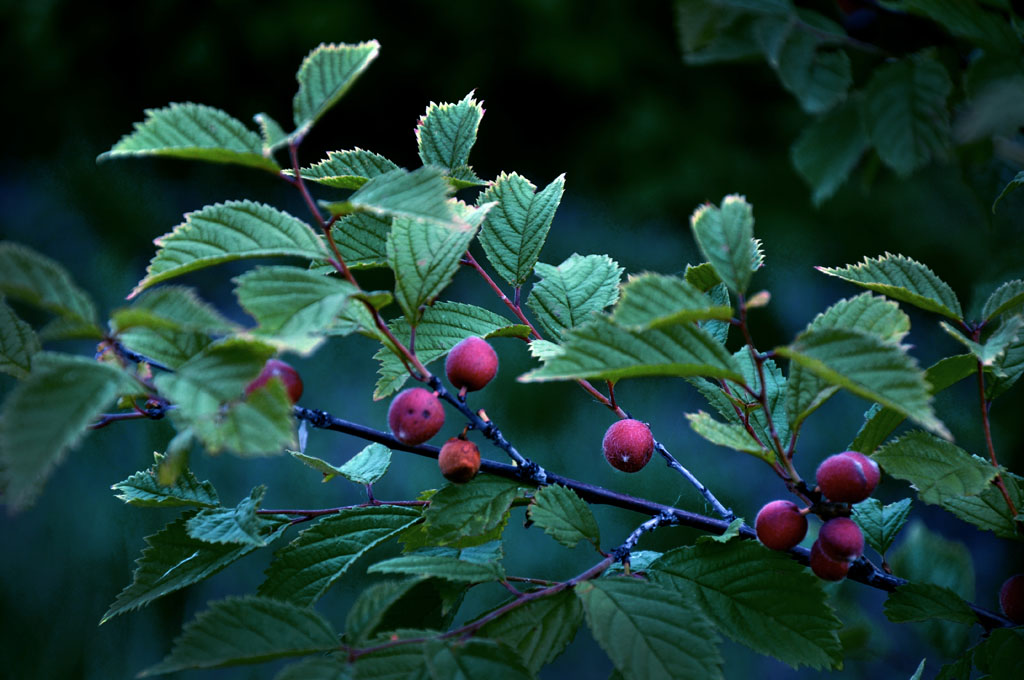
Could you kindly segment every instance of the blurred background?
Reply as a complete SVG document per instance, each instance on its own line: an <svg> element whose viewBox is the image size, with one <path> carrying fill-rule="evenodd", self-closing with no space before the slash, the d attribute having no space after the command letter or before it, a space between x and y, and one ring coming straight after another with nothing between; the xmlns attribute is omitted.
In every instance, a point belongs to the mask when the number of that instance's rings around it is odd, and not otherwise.
<svg viewBox="0 0 1024 680"><path fill-rule="evenodd" d="M95 161L152 108L187 100L215 106L246 122L258 111L288 122L298 64L319 42L381 41L381 54L340 104L319 123L300 150L305 165L332 151L362 146L409 168L419 165L413 128L429 102L457 101L472 90L487 108L470 161L481 178L516 170L541 187L566 172L566 192L541 260L556 265L572 253L608 253L629 271L679 272L698 260L687 219L696 205L738 192L751 201L768 260L753 285L772 291L771 304L751 316L756 341L763 349L787 342L832 301L861 291L813 271L813 265L840 266L889 251L924 261L953 286L967 309L975 309L1000 282L1024 275L1024 191L1006 198L994 217L990 203L1015 171L971 150L902 180L871 161L819 209L789 162L789 147L809 120L763 61L700 67L683 64L672 3L519 1L514 3L210 2L195 6L166 1L127 4L3 0L0 4L0 54L5 67L5 156L0 168L0 235L36 248L63 263L106 313L122 304L155 250L151 241L180 223L183 213L217 201L251 197L305 216L299 197L284 182L243 168L170 160ZM173 434L169 423L118 423L89 436L58 469L33 509L0 519L5 558L0 561L0 654L9 678L127 678L162 658L183 624L212 599L252 591L260 582L270 551L253 553L209 580L98 627L99 619L130 576L146 537L178 516L173 510L132 508L115 499L109 486L148 466ZM548 467L578 479L704 512L701 498L657 462L628 479L601 460L600 439L613 417L572 384L520 385L514 378L533 365L523 342L495 340L502 364L499 378L475 398L520 450ZM724 501L751 522L762 503L785 495L783 484L758 460L707 444L690 431L682 414L707 407L685 381L652 379L623 382L616 396ZM848 661L842 677L908 677L927 655L927 677L980 630L896 626L881 616L882 593L844 582L833 590ZM1022 550L915 500L912 529L901 536L940 561L974 569L959 594L996 609L998 584L1024 564ZM339 480L322 486L319 474L283 457L256 462L194 454L193 471L215 484L225 505L236 503L255 484L269 481L266 507L323 507L362 502L362 490ZM330 343L309 359L292 359L307 384L302 404L386 430L386 402L372 402L375 346L360 337ZM508 573L562 579L577 573L595 560L583 546L568 552L537 531L523 529L520 509L505 534ZM840 394L805 426L796 465L806 478L825 457L852 441L868 403ZM974 383L967 381L938 398L938 412L968 451L984 450ZM1024 388L1019 385L994 406L993 434L1001 463L1024 471L1024 437L1019 422ZM396 454L390 474L376 487L377 498L407 498L442 482L432 461ZM607 677L612 665L584 629L542 677ZM788 667L727 641L723 647L726 677L831 677L828 673ZM923 366L961 350L932 317L907 308L914 326L908 340ZM229 280L243 269L225 265L182 280L241 321ZM356 564L317 607L340 628L367 564ZM338 434L312 432L308 452L338 463L362 449L364 443ZM642 518L595 506L606 549L617 545ZM462 271L447 297L505 311L470 271ZM179 678L270 678L277 665L178 674ZM687 529L666 529L644 539L640 548L662 550L694 540ZM886 478L874 496L888 503L911 493L905 483ZM497 586L471 596L466 611L491 606L504 596ZM367 282L387 285L386 274L370 272ZM93 347L68 345L60 349L90 353ZM14 381L3 375L0 390L8 392ZM443 435L459 428L451 417Z"/></svg>

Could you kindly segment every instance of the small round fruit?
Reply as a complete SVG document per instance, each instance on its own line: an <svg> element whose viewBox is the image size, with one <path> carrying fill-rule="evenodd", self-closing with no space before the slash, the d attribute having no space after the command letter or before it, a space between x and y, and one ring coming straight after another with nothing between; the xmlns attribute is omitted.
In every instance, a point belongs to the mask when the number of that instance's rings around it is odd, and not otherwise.
<svg viewBox="0 0 1024 680"><path fill-rule="evenodd" d="M478 448L473 442L457 438L451 438L441 448L438 459L439 466L443 476L450 481L457 483L465 483L473 479L479 470L481 458Z"/></svg>
<svg viewBox="0 0 1024 680"><path fill-rule="evenodd" d="M608 428L603 439L603 450L605 458L612 466L621 471L630 473L639 471L650 461L654 448L654 439L649 427L643 422L633 419L624 419L616 422Z"/></svg>
<svg viewBox="0 0 1024 680"><path fill-rule="evenodd" d="M290 400L294 404L299 400L303 392L303 383L297 371L291 366L285 362L272 358L266 362L261 372L245 389L246 395L265 385L271 378L278 378L284 383Z"/></svg>
<svg viewBox="0 0 1024 680"><path fill-rule="evenodd" d="M1016 624L1024 624L1024 574L1017 574L1007 579L1001 586L999 594L1000 607L1004 615Z"/></svg>
<svg viewBox="0 0 1024 680"><path fill-rule="evenodd" d="M841 517L828 520L820 530L817 541L822 551L833 560L851 562L862 555L864 547L864 539L862 531L854 521L848 518Z"/></svg>
<svg viewBox="0 0 1024 680"><path fill-rule="evenodd" d="M476 391L481 389L489 383L495 376L498 368L498 358L496 353L489 343L479 337L471 336L458 343L449 353L446 359L445 368L449 382L458 389L464 388L468 391Z"/></svg>
<svg viewBox="0 0 1024 680"><path fill-rule="evenodd" d="M855 503L865 500L872 493L880 478L880 473L877 463L859 452L847 451L827 458L819 466L816 473L817 483L824 495L832 502Z"/></svg>
<svg viewBox="0 0 1024 680"><path fill-rule="evenodd" d="M815 541L812 546L810 552L809 565L814 574L823 580L832 581L840 581L846 577L850 567L850 562L834 560L823 552L819 541Z"/></svg>
<svg viewBox="0 0 1024 680"><path fill-rule="evenodd" d="M759 540L767 547L773 550L787 551L800 543L806 535L808 524L806 516L800 513L798 506L793 502L786 500L776 500L765 505L758 513L755 523L755 529Z"/></svg>
<svg viewBox="0 0 1024 680"><path fill-rule="evenodd" d="M435 435L443 426L445 419L444 411L440 401L434 393L424 388L417 387L407 389L399 393L393 400L388 411L388 421L390 429L396 438L405 444L414 445L425 442Z"/></svg>

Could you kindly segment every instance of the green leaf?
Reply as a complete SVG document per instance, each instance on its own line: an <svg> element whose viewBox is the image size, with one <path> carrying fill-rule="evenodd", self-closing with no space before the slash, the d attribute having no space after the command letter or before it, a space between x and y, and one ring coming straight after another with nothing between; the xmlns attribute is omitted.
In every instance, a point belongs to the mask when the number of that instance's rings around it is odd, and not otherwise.
<svg viewBox="0 0 1024 680"><path fill-rule="evenodd" d="M865 422L852 443L846 448L869 455L877 449L885 440L904 420L905 416L900 412L875 404L865 415ZM965 354L945 358L935 363L926 370L925 376L929 386L930 393L934 395L976 372L976 362L973 355Z"/></svg>
<svg viewBox="0 0 1024 680"><path fill-rule="evenodd" d="M598 525L588 505L573 491L565 487L557 485L548 485L538 489L528 508L528 516L531 521L560 543L569 548L574 548L580 540L587 540L600 551L600 534Z"/></svg>
<svg viewBox="0 0 1024 680"><path fill-rule="evenodd" d="M391 218L362 212L346 216L336 221L332 229L332 236L348 269L355 269L387 266L386 242L392 223Z"/></svg>
<svg viewBox="0 0 1024 680"><path fill-rule="evenodd" d="M581 325L592 315L615 303L619 295L619 281L623 270L614 260L604 255L581 256L575 253L556 267L541 263L536 263L536 273L542 279L533 286L527 302L541 328L556 341L561 339L565 331Z"/></svg>
<svg viewBox="0 0 1024 680"><path fill-rule="evenodd" d="M583 610L579 599L568 589L555 594L533 600L487 623L478 631L477 635L497 640L515 649L526 666L532 674L538 673L540 669L555 659L572 641L583 619Z"/></svg>
<svg viewBox="0 0 1024 680"><path fill-rule="evenodd" d="M776 348L776 353L786 357L829 383L899 412L933 432L949 437L948 431L935 415L931 405L931 395L924 374L903 347L882 340L876 336L863 332L839 328L805 331L789 346Z"/></svg>
<svg viewBox="0 0 1024 680"><path fill-rule="evenodd" d="M943 65L936 60L922 55L918 55L876 68L865 90L864 114L866 126L873 145L882 161L899 174L905 176L925 165L933 159L943 157L950 146L950 123L946 102L953 86Z"/></svg>
<svg viewBox="0 0 1024 680"><path fill-rule="evenodd" d="M222 315L208 303L199 298L194 289L182 286L167 285L156 289L150 289L134 299L131 306L117 310L111 316L112 328L120 334L129 329L142 328L183 332L226 333L236 329L236 325Z"/></svg>
<svg viewBox="0 0 1024 680"><path fill-rule="evenodd" d="M817 207L833 195L846 180L868 147L868 140L861 117L860 99L852 99L817 118L805 129L791 148L790 157L796 170L812 189L812 200Z"/></svg>
<svg viewBox="0 0 1024 680"><path fill-rule="evenodd" d="M448 198L450 187L439 170L433 167L425 166L411 172L398 168L371 179L345 201L321 204L333 215L346 215L355 211L367 212L382 217L400 217L412 220L448 223L453 221L453 210Z"/></svg>
<svg viewBox="0 0 1024 680"><path fill-rule="evenodd" d="M538 193L531 182L517 173L501 173L478 198L476 204L481 205L494 201L498 203L488 214L481 231L480 242L491 265L502 279L519 288L528 279L536 264L564 190L564 174L559 176Z"/></svg>
<svg viewBox="0 0 1024 680"><path fill-rule="evenodd" d="M392 453L390 449L380 443L371 443L343 464L337 471L353 483L369 485L377 482L389 469Z"/></svg>
<svg viewBox="0 0 1024 680"><path fill-rule="evenodd" d="M258 113L253 116L253 120L260 128L263 155L268 158L272 157L273 152L288 143L288 139L287 135L279 123L267 113Z"/></svg>
<svg viewBox="0 0 1024 680"><path fill-rule="evenodd" d="M232 261L257 257L288 256L312 260L326 257L326 250L321 240L309 226L289 214L266 205L245 200L214 204L185 215L186 221L155 241L160 248L148 267L146 275L128 297L133 297L154 284L201 268Z"/></svg>
<svg viewBox="0 0 1024 680"><path fill-rule="evenodd" d="M891 621L897 623L927 620L937 618L945 619L964 624L973 624L976 620L976 616L965 601L950 589L931 584L908 583L899 587L889 595L884 605L885 616Z"/></svg>
<svg viewBox="0 0 1024 680"><path fill-rule="evenodd" d="M428 580L419 578L412 578L398 581L382 581L361 589L346 618L345 629L346 641L350 644L359 644L363 642L377 631L387 612L403 599L409 592Z"/></svg>
<svg viewBox="0 0 1024 680"><path fill-rule="evenodd" d="M416 327L415 346L417 357L425 366L443 357L458 343L470 336L486 338L501 337L527 337L531 331L528 326L511 323L508 319L486 309L462 303L439 301L425 309ZM381 363L378 372L379 377L374 393L374 399L381 399L400 389L409 377L408 371L394 352L384 346L373 356ZM398 340L404 344L410 341L410 327L407 319L399 318L389 323L389 328Z"/></svg>
<svg viewBox="0 0 1024 680"><path fill-rule="evenodd" d="M991 369L994 374L986 384L986 399L991 400L1003 393L1019 380L1024 373L1024 338L1021 338L1007 347L1005 352L995 360Z"/></svg>
<svg viewBox="0 0 1024 680"><path fill-rule="evenodd" d="M959 496L972 496L981 493L989 484L998 470L985 461L948 442L921 431L913 431L885 445L874 453L873 458L889 475L909 482L916 488L920 499L928 504L941 504L948 499Z"/></svg>
<svg viewBox="0 0 1024 680"><path fill-rule="evenodd" d="M451 281L459 267L459 262L475 235L482 214L477 214L471 222L450 223L420 222L404 219L396 219L387 242L387 260L396 277L395 299L412 325L416 325L420 316L420 306L433 300Z"/></svg>
<svg viewBox="0 0 1024 680"><path fill-rule="evenodd" d="M41 349L40 341L31 327L19 318L0 295L0 372L7 373L17 378L22 379L28 376L32 367L32 356Z"/></svg>
<svg viewBox="0 0 1024 680"><path fill-rule="evenodd" d="M1010 510L1000 490L994 485L989 485L981 493L971 496L958 496L944 499L941 506L966 522L973 524L981 529L994 532L998 537L1015 540L1024 540L1024 536L1018 533L1014 514ZM1001 477L1009 495L1016 508L1024 507L1024 478L1011 473L1002 473Z"/></svg>
<svg viewBox="0 0 1024 680"><path fill-rule="evenodd" d="M805 665L818 669L839 667L842 662L842 648L837 634L842 625L829 605L821 581L785 554L771 551L752 541L733 541L726 543L707 541L692 547L678 548L668 552L648 569L648 575L654 582L677 591L679 596L704 612L717 630L762 654L770 655L794 667Z"/></svg>
<svg viewBox="0 0 1024 680"><path fill-rule="evenodd" d="M1004 283L992 293L986 301L981 312L984 321L988 321L1001 314L1019 307L1024 307L1024 280L1017 279Z"/></svg>
<svg viewBox="0 0 1024 680"><path fill-rule="evenodd" d="M54 469L63 459L68 450L76 444L96 415L113 402L118 393L133 386L126 374L114 367L88 358L40 351L34 357L33 373L7 394L0 409L0 487L3 491L3 500L11 510L22 509L31 504Z"/></svg>
<svg viewBox="0 0 1024 680"><path fill-rule="evenodd" d="M985 673L986 680L1014 680L1024 673L1024 629L1018 626L1013 628L997 628L990 633L987 639L974 648L974 662L978 669Z"/></svg>
<svg viewBox="0 0 1024 680"><path fill-rule="evenodd" d="M710 262L706 262L699 265L687 265L684 274L685 280L703 292L709 293L723 282Z"/></svg>
<svg viewBox="0 0 1024 680"><path fill-rule="evenodd" d="M373 506L361 508L350 508L326 517L302 532L291 543L275 552L274 560L266 571L266 579L257 591L261 595L289 601L304 606L312 605L334 581L341 577L354 561L371 549L419 520L419 510L397 506Z"/></svg>
<svg viewBox="0 0 1024 680"><path fill-rule="evenodd" d="M281 523L275 518L258 515L257 512L267 488L261 485L254 488L249 497L244 499L234 508L226 508L220 507L204 509L187 521L186 527L189 537L208 543L223 544L244 544L262 547L266 545L267 529Z"/></svg>
<svg viewBox="0 0 1024 680"><path fill-rule="evenodd" d="M774 452L763 447L751 437L749 433L739 424L728 424L717 421L704 411L685 414L691 428L699 435L713 444L752 454L769 464L773 464L777 460Z"/></svg>
<svg viewBox="0 0 1024 680"><path fill-rule="evenodd" d="M191 668L210 668L249 663L256 663L284 657L298 656L336 649L339 639L328 621L311 609L267 598L266 597L231 597L214 602L183 628L182 634L175 640L173 650L164 660L140 673L140 678Z"/></svg>
<svg viewBox="0 0 1024 680"><path fill-rule="evenodd" d="M150 468L135 473L123 481L112 485L111 489L117 492L116 497L131 505L147 507L196 506L204 508L218 507L220 503L216 490L209 481L200 482L190 470L184 469L172 485L161 484L157 476L158 469L165 456L156 452L154 456L155 462Z"/></svg>
<svg viewBox="0 0 1024 680"><path fill-rule="evenodd" d="M747 347L742 347L733 354L734 363L739 367L745 384L758 394L761 389L761 374L763 373L766 385L766 397L775 432L780 442L788 441L790 434L786 420L787 406L787 380L772 358L765 360L760 371L755 363ZM742 410L751 414L749 422L763 444L774 451L775 445L772 430L758 401L752 397L738 383L730 381L728 385L732 393L732 400L743 399L740 405ZM721 411L726 418L741 424L743 423L730 404L724 404ZM729 400L718 385L708 384L709 389L716 390Z"/></svg>
<svg viewBox="0 0 1024 680"><path fill-rule="evenodd" d="M853 506L853 513L852 517L862 531L866 541L875 551L884 556L907 520L912 500L908 498L883 506L879 500L870 497L864 501Z"/></svg>
<svg viewBox="0 0 1024 680"><path fill-rule="evenodd" d="M445 169L449 175L462 168L467 168L470 150L475 142L479 124L484 112L482 105L473 96L472 91L456 104L445 103L441 104L431 103L417 124L416 135L420 158L424 165L435 165Z"/></svg>
<svg viewBox="0 0 1024 680"><path fill-rule="evenodd" d="M992 212L995 214L997 206L1002 199L1024 184L1024 171L1022 171L1017 173L1014 178L1009 181L994 201L992 205Z"/></svg>
<svg viewBox="0 0 1024 680"><path fill-rule="evenodd" d="M356 79L379 54L379 43L375 40L354 44L322 44L309 53L302 63L297 74L299 88L293 100L293 119L297 129L293 135L303 136L314 123L343 96Z"/></svg>
<svg viewBox="0 0 1024 680"><path fill-rule="evenodd" d="M1013 30L1013 25L997 13L987 11L974 2L963 2L959 0L901 0L897 2L887 2L882 4L899 11L926 17L939 24L952 35L969 41L973 44L983 46L997 52L1016 55L1019 50L1020 40Z"/></svg>
<svg viewBox="0 0 1024 680"><path fill-rule="evenodd" d="M943 329L951 336L970 350L970 351L984 367L995 368L998 360L1004 357L1009 347L1023 337L1020 331L1024 324L1024 316L1019 314L1002 320L997 329L989 335L983 343L976 342L966 337L955 328L944 322L940 322Z"/></svg>
<svg viewBox="0 0 1024 680"><path fill-rule="evenodd" d="M732 307L715 305L707 295L684 279L660 274L647 273L631 277L622 288L622 298L616 306L612 318L619 325L639 330L678 323L711 319L730 320L733 312Z"/></svg>
<svg viewBox="0 0 1024 680"><path fill-rule="evenodd" d="M400 581L387 581L379 582L361 590L346 618L346 641L350 644L361 644L373 635L396 630L401 637L409 637L405 633L409 628L440 631L449 627L463 599L467 586L463 583L456 583L438 579L413 578Z"/></svg>
<svg viewBox="0 0 1024 680"><path fill-rule="evenodd" d="M213 343L214 339L206 332L178 330L174 328L160 327L147 328L138 326L119 334L119 340L123 346L151 360L173 369L187 362Z"/></svg>
<svg viewBox="0 0 1024 680"><path fill-rule="evenodd" d="M444 545L456 543L460 538L481 536L507 522L507 512L513 501L520 493L517 482L498 477L482 475L465 484L448 484L430 498L430 504L424 513L425 529L429 540L434 541L434 545Z"/></svg>
<svg viewBox="0 0 1024 680"><path fill-rule="evenodd" d="M10 241L0 242L0 294L43 308L71 322L76 331L73 336L95 338L103 336L96 324L96 310L90 297L75 284L68 273L59 263L28 248Z"/></svg>
<svg viewBox="0 0 1024 680"><path fill-rule="evenodd" d="M505 576L504 570L500 564L501 554L500 541L482 546L466 548L461 550L453 548L429 548L378 562L367 569L367 573L402 574L412 576L432 577L454 582L471 583L483 583L503 580Z"/></svg>
<svg viewBox="0 0 1024 680"><path fill-rule="evenodd" d="M655 551L641 550L632 550L629 555L629 560L631 573L645 572L655 560L659 558L663 553ZM612 564L604 573L604 575L621 574L625 574L625 567L621 561Z"/></svg>
<svg viewBox="0 0 1024 680"><path fill-rule="evenodd" d="M146 537L146 546L137 560L132 582L120 592L103 617L101 624L116 616L141 607L159 598L205 579L221 570L258 547L254 544L212 544L190 537L186 530L187 521L192 517L192 513L187 513L154 534ZM268 524L266 528L270 532L264 537L267 543L277 539L288 526L278 522L276 526Z"/></svg>
<svg viewBox="0 0 1024 680"><path fill-rule="evenodd" d="M722 659L718 651L719 637L696 605L670 590L648 582L628 578L610 578L583 582L574 589L582 602L588 625L594 637L624 677L643 678L648 680L702 678L721 678Z"/></svg>
<svg viewBox="0 0 1024 680"><path fill-rule="evenodd" d="M921 680L925 666L926 659L922 659L914 674L911 676L910 680Z"/></svg>
<svg viewBox="0 0 1024 680"><path fill-rule="evenodd" d="M371 179L388 173L400 167L383 156L357 147L348 151L329 151L327 158L309 167L300 169L301 178L327 186L345 189L358 189ZM294 171L285 169L284 174L294 177Z"/></svg>
<svg viewBox="0 0 1024 680"><path fill-rule="evenodd" d="M287 451L291 456L300 462L315 470L320 471L323 475L322 482L327 482L341 474L341 469L319 458L302 453L298 451Z"/></svg>
<svg viewBox="0 0 1024 680"><path fill-rule="evenodd" d="M219 109L195 103L170 103L166 108L145 110L146 118L144 122L134 124L134 132L126 135L108 151L99 156L98 160L126 157L164 156L193 159L210 162L237 164L276 173L281 169L268 154L264 156L261 136L247 128L245 124Z"/></svg>
<svg viewBox="0 0 1024 680"><path fill-rule="evenodd" d="M529 680L531 674L522 666L522 662L512 650L492 640L476 639L470 639L463 641L453 641L427 640L424 644L424 652L423 661L426 665L427 677L431 680L473 680L477 678L500 678L510 680ZM423 677L422 670L416 677Z"/></svg>
<svg viewBox="0 0 1024 680"><path fill-rule="evenodd" d="M699 375L742 380L738 368L726 349L707 333L695 326L686 324L639 332L627 330L617 326L605 317L595 316L593 320L568 332L565 339L562 353L552 357L540 368L518 378L522 382L591 378L614 380L623 378L660 375L685 377Z"/></svg>
<svg viewBox="0 0 1024 680"><path fill-rule="evenodd" d="M283 382L274 380L269 383L247 394L244 400L234 402L215 413L206 414L199 419L189 420L189 424L211 454L226 448L239 456L259 456L280 454L288 447L297 447L297 442L293 406Z"/></svg>
<svg viewBox="0 0 1024 680"><path fill-rule="evenodd" d="M846 280L894 299L912 304L918 307L960 321L963 315L960 304L953 290L928 267L906 256L887 253L876 258L865 258L862 263L841 268L816 267L820 272Z"/></svg>
<svg viewBox="0 0 1024 680"><path fill-rule="evenodd" d="M285 666L278 674L274 676L274 680L353 680L354 668L341 658L333 656L318 656L307 658L301 661Z"/></svg>
<svg viewBox="0 0 1024 680"><path fill-rule="evenodd" d="M845 98L852 81L850 60L846 53L840 49L832 50L821 49L822 41L818 34L799 29L790 31L778 51L773 64L783 86L795 96L805 112L811 114L820 114L828 111ZM835 29L841 32L841 27L834 25Z"/></svg>
<svg viewBox="0 0 1024 680"><path fill-rule="evenodd" d="M695 210L690 219L691 227L698 245L706 258L729 289L738 294L744 294L751 277L752 266L757 260L758 253L753 237L754 220L751 206L744 197L734 194L724 197L720 208L709 204L703 205Z"/></svg>

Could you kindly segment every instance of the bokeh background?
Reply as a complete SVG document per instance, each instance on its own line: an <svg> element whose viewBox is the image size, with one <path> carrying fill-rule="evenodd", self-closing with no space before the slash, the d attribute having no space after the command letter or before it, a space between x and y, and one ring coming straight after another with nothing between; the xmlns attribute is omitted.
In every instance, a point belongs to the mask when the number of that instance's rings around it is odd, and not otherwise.
<svg viewBox="0 0 1024 680"><path fill-rule="evenodd" d="M513 3L211 2L84 3L59 0L24 3L0 1L0 63L4 63L4 159L0 166L0 236L25 243L61 261L107 312L120 306L153 254L152 240L180 222L184 212L218 201L250 197L304 215L295 191L270 177L242 168L170 160L94 161L151 108L188 100L220 107L243 121L261 110L289 121L297 64L319 42L380 40L381 56L304 143L301 157L309 164L334 149L368 148L410 168L418 165L413 127L429 101L456 101L474 89L487 108L471 160L480 177L516 170L541 186L566 172L566 192L541 259L555 265L572 253L609 253L628 271L677 272L698 259L687 222L695 206L736 192L752 202L768 262L753 284L772 291L771 305L753 314L754 337L764 349L787 341L829 303L860 291L812 270L892 251L924 261L953 286L967 306L979 305L998 282L1024 274L1024 192L1005 200L994 217L990 202L1013 172L974 150L902 179L868 162L835 197L817 209L789 161L787 150L808 120L763 61L692 68L682 61L671 3L517 1ZM100 617L129 578L145 537L176 517L173 511L123 506L108 487L147 465L173 434L166 423L128 422L95 432L58 469L33 509L0 519L0 656L8 678L127 678L163 657L181 626L210 600L257 587L270 554L253 553L206 582L100 626ZM700 497L658 463L629 478L609 468L600 456L600 438L613 417L573 385L525 386L514 380L532 364L522 342L496 340L502 374L476 399L526 455L575 478L703 511ZM683 380L629 380L618 387L617 397L730 506L751 521L762 503L785 494L784 487L761 462L702 442L687 426L683 413L707 407ZM881 614L882 595L856 584L841 584L834 589L849 659L842 677L908 677L925 655L933 676L944 653L921 628L889 624ZM225 504L237 502L254 484L268 482L267 507L327 506L361 502L361 490L340 480L322 486L318 474L284 457L254 462L196 454L193 469L216 485ZM303 404L384 429L387 402L372 402L374 345L349 337L295 363L307 383ZM934 544L936 562L973 557L975 591L961 594L994 609L999 584L1024 564L1022 550L915 501L912 519L958 545ZM536 530L524 530L520 510L507 530L506 561L509 573L566 579L595 558L582 546L568 552ZM804 476L854 437L868 403L840 394L805 426L797 465ZM982 452L976 395L969 380L938 398L940 414L966 449ZM441 482L433 462L399 454L376 492L379 498L408 498ZM994 439L1003 463L1024 470L1020 385L994 408ZM584 630L542 677L607 677L612 665ZM831 677L828 673L790 668L726 641L726 677ZM960 350L931 317L908 309L914 326L908 339L923 365ZM229 282L242 269L225 265L187 279L202 295L241 319ZM317 608L339 626L360 584L366 560L335 586ZM312 433L309 452L339 463L361 449L363 442L333 433ZM616 546L641 517L596 506L606 548ZM462 271L449 296L504 311L470 271ZM178 674L179 678L269 678L274 665ZM639 547L663 550L694 539L692 531L669 528L645 539ZM906 484L887 478L875 495L889 502L909 494ZM498 587L471 596L469 609L488 606L503 597ZM369 281L387 285L386 274L371 274ZM961 641L979 630L952 632ZM89 345L60 348L89 353ZM4 394L14 381L0 376Z"/></svg>

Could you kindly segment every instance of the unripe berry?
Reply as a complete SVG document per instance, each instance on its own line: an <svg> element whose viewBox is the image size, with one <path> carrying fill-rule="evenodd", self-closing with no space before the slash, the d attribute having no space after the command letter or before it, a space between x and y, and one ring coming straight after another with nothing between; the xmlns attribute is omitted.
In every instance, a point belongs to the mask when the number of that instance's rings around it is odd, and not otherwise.
<svg viewBox="0 0 1024 680"><path fill-rule="evenodd" d="M388 421L390 429L396 438L406 444L413 445L422 443L434 436L443 426L445 418L443 407L435 394L427 389L418 387L407 389L399 393L393 400L388 411Z"/></svg>
<svg viewBox="0 0 1024 680"><path fill-rule="evenodd" d="M615 422L606 432L603 439L603 450L605 458L612 466L621 471L630 473L639 471L647 464L651 457L654 449L654 439L649 427L643 422L633 419L625 419Z"/></svg>
<svg viewBox="0 0 1024 680"><path fill-rule="evenodd" d="M272 358L266 362L261 372L245 389L246 395L265 385L271 378L279 378L284 384L289 398L293 404L299 400L303 392L303 383L297 371L291 366L285 362Z"/></svg>
<svg viewBox="0 0 1024 680"><path fill-rule="evenodd" d="M785 500L776 500L765 505L758 513L755 523L755 529L759 540L767 547L773 550L788 550L796 546L806 535L808 524L806 516L800 513L798 506L793 502Z"/></svg>
<svg viewBox="0 0 1024 680"><path fill-rule="evenodd" d="M820 530L817 541L822 551L832 560L851 562L860 557L864 548L864 539L862 531L854 521L848 518L841 517L828 520Z"/></svg>
<svg viewBox="0 0 1024 680"><path fill-rule="evenodd" d="M815 541L812 546L810 552L809 565L814 574L823 580L832 581L840 581L846 577L850 567L850 562L834 560L823 552L819 541Z"/></svg>
<svg viewBox="0 0 1024 680"><path fill-rule="evenodd" d="M816 473L817 484L827 499L834 502L855 503L865 500L872 492L878 483L880 475L877 463L859 452L847 451L827 458L819 466Z"/></svg>
<svg viewBox="0 0 1024 680"><path fill-rule="evenodd" d="M449 353L446 359L445 368L449 382L455 387L460 389L464 388L468 391L476 391L481 389L489 383L495 376L498 368L498 358L494 350L488 342L476 336L471 336L458 343Z"/></svg>
<svg viewBox="0 0 1024 680"><path fill-rule="evenodd" d="M438 459L439 466L443 476L450 481L457 483L465 483L474 478L480 467L480 454L477 446L472 442L457 438L451 438L441 448Z"/></svg>
<svg viewBox="0 0 1024 680"><path fill-rule="evenodd" d="M1024 574L1017 574L1006 580L1001 587L999 594L1000 607L1004 615L1016 624L1024 624Z"/></svg>

